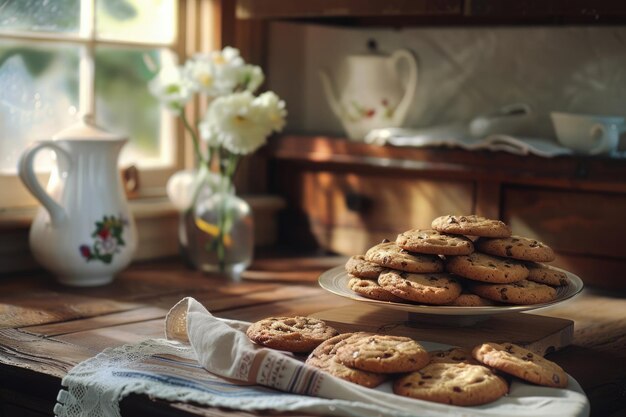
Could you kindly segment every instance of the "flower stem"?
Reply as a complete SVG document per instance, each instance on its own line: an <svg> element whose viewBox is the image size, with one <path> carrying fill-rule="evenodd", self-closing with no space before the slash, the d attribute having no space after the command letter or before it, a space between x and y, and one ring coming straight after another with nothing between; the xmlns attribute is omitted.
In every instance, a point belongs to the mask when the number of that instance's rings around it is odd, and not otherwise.
<svg viewBox="0 0 626 417"><path fill-rule="evenodd" d="M225 230L227 226L232 228L232 213L227 206L230 189L232 187L233 177L239 162L239 156L235 154L229 153L224 167L220 164L221 179L222 183L219 190L222 194L222 198L218 210L218 223L217 250L217 254L219 265L220 272L225 272L225 237L230 230Z"/></svg>
<svg viewBox="0 0 626 417"><path fill-rule="evenodd" d="M195 153L198 163L204 164L210 162L210 153L205 161L201 151L199 139L195 131L189 122L184 111L181 111L181 118L185 127L190 134L191 135Z"/></svg>

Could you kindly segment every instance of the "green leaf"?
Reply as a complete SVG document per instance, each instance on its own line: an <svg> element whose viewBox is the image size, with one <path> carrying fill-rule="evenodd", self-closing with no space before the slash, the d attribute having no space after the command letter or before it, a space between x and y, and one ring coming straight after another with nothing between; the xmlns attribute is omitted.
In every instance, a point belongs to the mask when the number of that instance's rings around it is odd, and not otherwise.
<svg viewBox="0 0 626 417"><path fill-rule="evenodd" d="M108 254L104 255L100 255L99 259L103 262L107 264L111 263L113 256L112 254Z"/></svg>
<svg viewBox="0 0 626 417"><path fill-rule="evenodd" d="M170 84L165 87L165 91L167 94L171 94L178 93L180 90L180 86L175 84Z"/></svg>

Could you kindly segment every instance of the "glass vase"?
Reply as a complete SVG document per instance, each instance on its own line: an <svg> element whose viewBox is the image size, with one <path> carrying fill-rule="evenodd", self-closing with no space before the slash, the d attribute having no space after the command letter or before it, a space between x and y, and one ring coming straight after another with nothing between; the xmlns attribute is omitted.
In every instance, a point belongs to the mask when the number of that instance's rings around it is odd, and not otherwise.
<svg viewBox="0 0 626 417"><path fill-rule="evenodd" d="M237 281L243 272L251 263L253 256L254 236L252 212L248 203L236 195L234 187L229 178L217 176L218 177L207 177L205 183L198 187L191 207L183 213L184 234L186 241L186 251L188 260L196 269L201 271L222 274Z"/></svg>

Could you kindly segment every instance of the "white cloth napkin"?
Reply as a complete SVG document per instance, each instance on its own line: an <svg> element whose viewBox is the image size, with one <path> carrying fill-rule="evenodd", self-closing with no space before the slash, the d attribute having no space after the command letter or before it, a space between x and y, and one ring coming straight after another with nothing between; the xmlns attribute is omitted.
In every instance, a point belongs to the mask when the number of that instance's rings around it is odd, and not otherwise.
<svg viewBox="0 0 626 417"><path fill-rule="evenodd" d="M467 131L467 127L462 124L419 129L395 128L374 129L365 137L365 141L372 144L383 145L387 144L400 147L413 147L436 146L457 147L469 150L480 150L503 151L520 155L527 155L531 154L547 158L556 156L573 154L572 150L562 146L553 141L545 139L515 137L507 134L492 134L482 138L473 138Z"/></svg>
<svg viewBox="0 0 626 417"><path fill-rule="evenodd" d="M509 394L496 402L478 407L465 408L427 402L394 395L388 382L374 390L344 381L307 366L296 358L285 353L260 347L249 341L244 332L249 323L219 319L213 316L194 299L186 298L173 307L166 319L166 334L169 340L156 339L110 348L74 367L63 379L54 412L57 417L120 417L119 401L132 392L172 402L190 402L195 404L249 411L291 412L356 417L463 416L467 417L490 416L566 416L588 416L589 404L579 385L572 378L567 389L546 388L515 381L511 385ZM443 347L422 342L427 349Z"/></svg>

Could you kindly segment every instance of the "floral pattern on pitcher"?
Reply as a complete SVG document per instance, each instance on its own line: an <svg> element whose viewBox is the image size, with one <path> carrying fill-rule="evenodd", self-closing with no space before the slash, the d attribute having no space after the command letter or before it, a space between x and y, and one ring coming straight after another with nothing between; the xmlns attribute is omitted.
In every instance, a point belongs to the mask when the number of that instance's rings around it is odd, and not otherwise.
<svg viewBox="0 0 626 417"><path fill-rule="evenodd" d="M125 242L122 236L123 230L129 223L120 216L118 217L112 216L104 216L102 221L95 221L95 230L91 235L94 241L91 246L84 244L79 247L80 252L87 262L94 260L98 260L106 264L110 264L113 260L114 254L119 252L121 246L125 246Z"/></svg>
<svg viewBox="0 0 626 417"><path fill-rule="evenodd" d="M352 122L356 122L367 119L371 119L377 116L378 118L388 120L392 119L394 112L396 106L392 106L386 98L382 98L378 107L368 107L360 104L355 101L351 101L351 107L345 110L346 118Z"/></svg>

